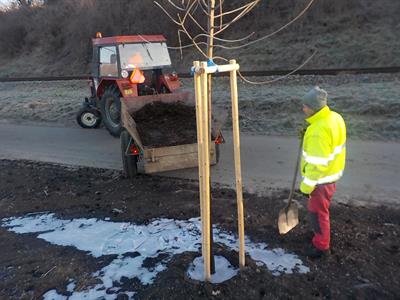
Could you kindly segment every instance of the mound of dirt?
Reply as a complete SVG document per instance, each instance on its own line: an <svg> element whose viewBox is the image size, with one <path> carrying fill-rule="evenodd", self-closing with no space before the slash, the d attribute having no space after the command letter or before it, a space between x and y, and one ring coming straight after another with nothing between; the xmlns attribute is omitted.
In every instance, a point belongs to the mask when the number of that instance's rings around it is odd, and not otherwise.
<svg viewBox="0 0 400 300"><path fill-rule="evenodd" d="M178 103L168 104L160 102L154 102L144 106L144 107L132 115L137 124L137 129L144 146L149 147L155 147L170 146L196 143L197 136L196 123L196 114L195 107L186 105L182 103Z"/></svg>

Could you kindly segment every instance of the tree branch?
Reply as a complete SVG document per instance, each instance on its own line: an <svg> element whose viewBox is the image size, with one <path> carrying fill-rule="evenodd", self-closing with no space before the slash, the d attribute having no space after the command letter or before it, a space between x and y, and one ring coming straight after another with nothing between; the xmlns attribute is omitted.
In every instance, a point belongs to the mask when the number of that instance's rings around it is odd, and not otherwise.
<svg viewBox="0 0 400 300"><path fill-rule="evenodd" d="M283 76L277 78L272 80L260 82L257 82L251 81L243 76L240 72L241 71L238 71L239 77L245 82L249 84L256 85L261 85L273 83L284 79L293 74L302 68L314 57L317 52L317 50L313 52L311 56L306 59L302 64L292 71Z"/></svg>
<svg viewBox="0 0 400 300"><path fill-rule="evenodd" d="M226 48L231 50L235 49L238 49L246 47L271 37L276 34L280 32L295 22L302 16L305 14L315 1L316 0L310 0L306 7L293 19L292 20L273 32L269 34L257 39L247 43L243 45L232 47ZM222 48L224 47L219 47Z"/></svg>

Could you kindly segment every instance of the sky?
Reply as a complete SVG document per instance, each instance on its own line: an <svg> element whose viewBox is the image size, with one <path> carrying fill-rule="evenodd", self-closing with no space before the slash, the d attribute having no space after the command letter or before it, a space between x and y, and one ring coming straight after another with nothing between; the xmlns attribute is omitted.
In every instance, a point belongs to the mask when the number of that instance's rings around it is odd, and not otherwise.
<svg viewBox="0 0 400 300"><path fill-rule="evenodd" d="M10 4L15 0L0 0L0 7L9 5Z"/></svg>
<svg viewBox="0 0 400 300"><path fill-rule="evenodd" d="M0 0L0 8L7 5L11 3L11 0Z"/></svg>
<svg viewBox="0 0 400 300"><path fill-rule="evenodd" d="M15 1L13 0L0 0L0 9L4 7L10 6L9 5L13 2Z"/></svg>

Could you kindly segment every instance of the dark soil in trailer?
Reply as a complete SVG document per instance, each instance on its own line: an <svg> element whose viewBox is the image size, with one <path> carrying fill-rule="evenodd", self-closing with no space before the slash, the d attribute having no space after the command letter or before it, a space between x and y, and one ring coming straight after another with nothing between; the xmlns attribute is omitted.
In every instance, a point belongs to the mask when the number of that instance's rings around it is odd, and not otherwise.
<svg viewBox="0 0 400 300"><path fill-rule="evenodd" d="M151 148L156 147L171 146L196 143L197 139L196 130L196 114L195 107L177 103L168 104L160 102L154 102L144 106L143 108L133 114L133 118L137 124L137 129L144 146Z"/></svg>
<svg viewBox="0 0 400 300"><path fill-rule="evenodd" d="M298 255L311 270L308 274L297 274L274 276L264 267L259 267L247 257L247 267L234 278L222 284L209 285L189 280L185 275L188 265L198 253L188 252L174 257L166 270L159 274L154 283L147 286L135 285L136 299L333 299L400 299L400 211L383 207L375 208L352 207L337 205L332 208L332 234L333 256L320 260L309 260L301 255L311 238L305 217L305 210L301 210L301 224L284 237L279 236L276 224L277 215L289 191L274 190L267 198L245 193L246 223L246 233L253 241L266 242L272 247L281 247ZM151 219L160 217L186 219L199 216L198 183L152 176L140 176L133 182L122 178L119 172L85 168L76 169L37 163L0 160L0 218L20 216L33 212L53 211L60 218L72 218L79 217L103 219L109 217L113 221L122 221L145 223ZM69 278L75 278L82 289L92 284L90 275L112 259L104 256L97 259L73 248L56 246L36 238L36 234L18 235L0 227L0 299L40 299L44 292L56 288L61 292L65 290ZM224 228L236 232L236 205L235 191L214 187L212 207L214 221ZM237 253L223 253L231 262L237 265ZM303 205L307 199L297 194L297 198ZM133 288L133 284L127 284L126 291ZM215 252L225 251L216 247Z"/></svg>

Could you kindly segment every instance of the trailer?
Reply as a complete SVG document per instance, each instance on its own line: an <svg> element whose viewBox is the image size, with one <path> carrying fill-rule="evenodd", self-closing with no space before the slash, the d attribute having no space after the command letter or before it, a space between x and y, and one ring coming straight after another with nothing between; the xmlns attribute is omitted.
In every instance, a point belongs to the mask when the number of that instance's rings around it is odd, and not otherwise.
<svg viewBox="0 0 400 300"><path fill-rule="evenodd" d="M149 174L180 169L193 168L198 166L198 150L195 130L194 135L194 139L192 143L176 144L171 145L171 141L167 139L164 144L153 145L145 142L142 137L143 132L139 132L140 124L136 122L134 118L135 112L139 111L146 105L163 103L167 105L177 103L194 108L194 100L190 99L190 93L183 92L178 94L164 94L134 97L126 97L121 100L121 120L123 129L120 136L122 160L124 171L127 177L134 178L138 173ZM213 130L211 135L210 152L210 159L211 165L215 165L219 159L219 145L223 142L223 138L220 132ZM181 124L183 128L187 124ZM168 127L169 124L162 125Z"/></svg>

